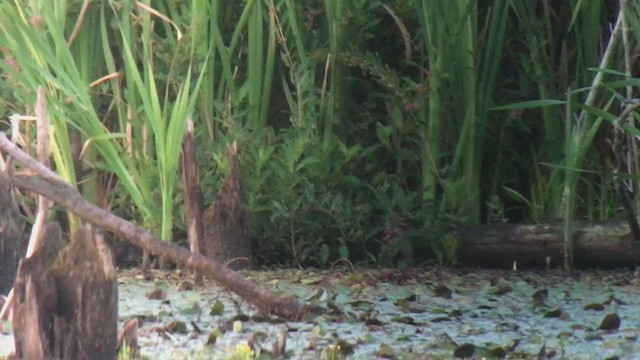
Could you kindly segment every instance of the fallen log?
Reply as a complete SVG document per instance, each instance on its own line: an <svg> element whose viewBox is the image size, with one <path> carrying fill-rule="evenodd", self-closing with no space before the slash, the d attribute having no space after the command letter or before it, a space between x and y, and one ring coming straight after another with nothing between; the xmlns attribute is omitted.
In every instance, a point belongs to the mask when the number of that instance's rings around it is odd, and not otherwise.
<svg viewBox="0 0 640 360"><path fill-rule="evenodd" d="M14 175L12 182L16 187L39 194L52 200L84 220L98 227L111 232L134 245L154 255L166 258L179 266L204 274L222 286L235 293L264 313L291 319L296 319L309 312L309 307L300 305L293 297L280 296L269 291L219 263L208 259L202 255L193 253L183 247L163 241L150 232L127 221L85 200L77 189L64 182L60 177L31 157L6 138L4 134L0 133L0 148L39 176L23 175Z"/></svg>
<svg viewBox="0 0 640 360"><path fill-rule="evenodd" d="M511 268L515 265L519 268L563 267L564 252L563 224L546 224L534 225L512 224L496 224L461 228L457 233L460 244L457 254L458 263L464 266ZM640 244L634 241L627 224L622 222L583 223L578 221L574 226L574 263L577 268L609 268L632 267L640 265Z"/></svg>

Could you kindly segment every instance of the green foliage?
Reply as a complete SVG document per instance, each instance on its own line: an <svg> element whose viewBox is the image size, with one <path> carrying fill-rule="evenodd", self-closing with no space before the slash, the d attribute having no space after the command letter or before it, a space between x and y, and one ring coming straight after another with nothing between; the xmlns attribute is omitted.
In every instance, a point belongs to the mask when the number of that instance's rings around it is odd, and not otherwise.
<svg viewBox="0 0 640 360"><path fill-rule="evenodd" d="M278 142L273 145L274 135L265 135L256 142L255 137L241 148L246 149L243 160L245 173L251 174L245 181L249 209L252 217L251 232L257 242L258 254L273 256L279 254L294 264L311 263L326 265L337 258L349 258L349 247L362 241L367 211L366 204L358 203L357 196L362 183L349 172L350 163L357 160L354 156L359 155L357 147L350 149L338 145L324 151L316 136L306 131L291 129L280 134Z"/></svg>
<svg viewBox="0 0 640 360"><path fill-rule="evenodd" d="M415 264L415 254L429 253L445 262L452 262L451 254L442 252L439 242L455 221L447 218L422 201L418 192L405 190L399 183L401 178L380 174L371 182L362 172L362 166L376 161L377 147L364 148L360 145L349 146L334 141L331 148L323 148L317 136L304 130L290 129L276 134L269 132L250 132L239 141L240 161L243 173L250 175L243 178L247 197L247 208L250 214L250 231L255 243L254 248L260 262L279 262L291 265L316 265L327 266L339 258L346 258L371 264L394 265L399 261L406 265ZM218 174L224 174L225 164L223 155L216 155ZM213 186L219 184L220 177L207 180Z"/></svg>
<svg viewBox="0 0 640 360"><path fill-rule="evenodd" d="M616 195L609 184L617 178L606 145L607 128L615 126L637 136L634 123L621 123L613 109L638 86L632 55L640 30L640 5L630 1L621 9L602 2L573 0L551 7L549 1L430 1L252 0L239 2L205 1L182 3L168 0L91 2L87 13L81 13L80 2L16 1L0 4L1 112L31 113L37 86L46 85L53 127L55 168L72 183L81 183L86 196L171 238L177 226L172 212L180 205L178 163L185 118L191 114L195 122L205 197L211 202L225 172L225 144L237 139L256 253L260 262L328 266L341 257L366 264L412 266L419 259L455 264L457 240L450 230L461 224L510 221L536 222L576 218L599 219L619 216ZM608 40L609 19L621 15L630 30ZM106 187L98 179L116 177L117 183ZM22 125L21 133L29 139L30 125ZM83 149L80 162L73 146Z"/></svg>
<svg viewBox="0 0 640 360"><path fill-rule="evenodd" d="M137 358L134 351L131 348L127 343L124 343L122 347L120 349L118 353L118 360L132 360Z"/></svg>
<svg viewBox="0 0 640 360"><path fill-rule="evenodd" d="M22 87L16 94L23 104L32 103L34 89L41 85L47 86L54 139L53 156L57 170L71 183L84 183L83 189L88 189L87 181L96 182L96 168L116 175L127 196L134 204L145 225L155 230L157 224L161 225L161 236L171 241L173 197L181 139L186 122L195 105L192 91L198 91L199 80L191 84L191 68L187 66L178 87L172 88L172 77L165 77L165 81L156 81L154 62L158 56L152 45L153 38L160 33L150 20L150 12L138 9L143 20L138 28L131 18L135 10L127 3L107 2L94 6L86 13L79 13L76 26L85 26L73 43L66 37L73 24L65 22L67 13L76 15L78 9L65 3L33 1L17 1L13 4L3 4L3 36L0 41L4 44L10 57L19 59L19 68L4 67ZM100 91L110 93L115 100L108 107L118 110L114 123L108 122L112 114L102 114L102 99L88 90L91 86L99 87ZM96 81L100 75L117 75L121 69L129 89L123 91L117 76L108 81ZM76 174L82 174L84 166L80 160L85 160L92 177L76 179ZM73 144L72 131L78 131L80 140ZM173 34L169 33L161 40L170 42ZM82 154L73 151L73 146L82 148ZM8 21L10 15L21 21ZM147 130L153 140L146 139ZM172 74L175 70L170 67L167 73ZM115 59L121 58L122 62L117 65Z"/></svg>

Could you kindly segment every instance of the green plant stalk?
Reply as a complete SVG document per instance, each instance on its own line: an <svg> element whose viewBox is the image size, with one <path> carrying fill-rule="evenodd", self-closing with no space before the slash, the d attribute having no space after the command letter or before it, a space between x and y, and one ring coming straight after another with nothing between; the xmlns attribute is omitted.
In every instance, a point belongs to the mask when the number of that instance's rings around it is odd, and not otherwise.
<svg viewBox="0 0 640 360"><path fill-rule="evenodd" d="M480 134L484 125L478 119L478 88L476 58L478 54L475 44L477 36L476 31L477 6L475 2L467 0L461 0L446 2L436 2L423 0L419 2L418 12L425 39L425 46L429 62L429 92L426 125L422 127L422 145L421 157L423 198L428 201L437 200L439 187L443 189L441 205L443 209L456 213L470 223L479 223L481 209L480 186L480 174L482 147ZM440 174L443 162L448 142L452 143L452 153L449 167L446 173ZM454 139L444 139L443 133L451 134ZM460 188L464 188L464 199L461 195Z"/></svg>
<svg viewBox="0 0 640 360"><path fill-rule="evenodd" d="M265 127L267 119L269 102L271 93L275 61L276 45L275 4L270 0L266 5L268 13L267 34L267 43L265 49L265 36L264 32L265 28L263 5L259 2L254 2L250 14L250 20L247 25L248 39L248 64L247 81L249 89L249 126L253 129L261 129Z"/></svg>
<svg viewBox="0 0 640 360"><path fill-rule="evenodd" d="M513 1L514 9L525 34L524 38L528 49L532 76L537 85L538 94L540 98L545 99L555 98L558 92L557 88L549 76L557 66L554 66L550 48L554 46L552 34L548 33L550 24L546 16L541 22L536 11L538 4L526 1ZM556 146L563 140L563 131L560 118L555 109L546 106L541 108L545 141L542 145L542 160L554 164L559 164L563 160L562 153ZM551 218L556 218L562 216L563 180L561 176L552 176L548 179L539 178L554 182L544 187L550 190L549 195L545 200L546 210Z"/></svg>
<svg viewBox="0 0 640 360"><path fill-rule="evenodd" d="M267 126L267 118L269 111L270 99L273 86L275 64L276 46L276 35L277 29L276 18L276 7L273 0L269 0L268 5L269 23L268 31L267 48L264 75L264 79L261 92L262 96L260 104L259 114L260 114L258 123L263 127Z"/></svg>
<svg viewBox="0 0 640 360"><path fill-rule="evenodd" d="M485 45L481 50L481 55L478 68L478 117L488 122L490 118L490 108L492 104L492 99L496 86L497 77L501 62L496 59L502 59L502 50L504 46L506 28L509 12L510 0L496 0L493 4L490 10L490 16L483 32L485 35ZM490 198L496 195L499 182L501 178L500 169L496 167L495 172L492 176L491 183ZM479 130L477 135L481 142L485 139L485 128L484 123ZM504 125L498 125L501 129L498 143L501 144L504 137Z"/></svg>
<svg viewBox="0 0 640 360"><path fill-rule="evenodd" d="M139 72L136 60L123 31L123 38L124 62L130 73L142 106L142 116L151 129L154 138L155 158L161 194L161 226L160 230L161 238L168 241L172 239L173 219L173 196L183 135L186 128L187 117L193 110L197 96L191 96L191 67L188 71L185 82L181 85L174 102L165 99L164 107L161 103L158 93L153 64L151 62L154 53L151 43L151 24L143 17L142 35L143 45L143 51L146 61L143 65L143 73ZM193 90L196 94L205 71L202 71Z"/></svg>
<svg viewBox="0 0 640 360"><path fill-rule="evenodd" d="M233 32L228 48L225 46L219 26L212 26L213 36L212 40L216 43L213 47L218 50L223 72L222 81L219 82L218 99L227 99L227 94L230 98L232 105L238 105L240 102L240 95L237 90L233 73L232 60L236 55L241 40L244 35L243 31L247 30L247 27L252 14L252 10L254 6L261 6L254 0L250 0L245 3L242 12Z"/></svg>
<svg viewBox="0 0 640 360"><path fill-rule="evenodd" d="M248 125L253 129L259 129L263 127L261 113L260 115L262 96L264 76L263 67L265 53L264 44L264 36L263 32L264 28L262 9L262 5L254 0L248 0L245 6L250 7L250 19L247 24L248 42L247 58L248 66L247 74L248 96Z"/></svg>
<svg viewBox="0 0 640 360"><path fill-rule="evenodd" d="M572 9L572 16L569 28L573 30L576 39L596 39L601 36L600 19L605 15L603 2L593 1L573 0L569 2ZM573 78L577 79L582 84L587 84L592 80L590 72L586 70L599 60L599 41L577 41L575 45L576 50L577 64Z"/></svg>
<svg viewBox="0 0 640 360"><path fill-rule="evenodd" d="M57 170L61 177L70 183L75 184L76 180L74 164L68 130L65 120L61 118L56 110L56 104L55 99L51 99L46 102L50 102L47 106L49 112L54 116L49 116L52 130L50 136L50 147L51 155L54 161ZM72 232L79 227L79 221L72 214L67 213L70 231ZM65 4L55 4L54 14L58 15L61 13L66 14L67 8ZM57 16L56 20L50 19L48 20L57 22L58 26L63 27L67 18L64 16ZM38 2L30 2L30 7L39 8Z"/></svg>
<svg viewBox="0 0 640 360"><path fill-rule="evenodd" d="M292 35L294 44L295 44L294 49L296 53L296 57L298 61L302 61L302 59L305 59L307 50L305 44L305 37L298 23L298 19L296 7L296 3L292 0L284 0L285 6L285 11L287 22Z"/></svg>
<svg viewBox="0 0 640 360"><path fill-rule="evenodd" d="M427 101L427 114L421 123L428 125L422 126L421 137L421 153L422 185L423 201L436 201L439 184L439 171L441 162L440 158L441 146L442 125L444 121L442 117L442 98L443 86L441 78L443 74L440 70L444 68L444 60L442 52L444 34L440 34L444 26L438 13L439 2L423 1L418 1L418 13L424 35L427 54L431 73L428 79L430 92Z"/></svg>
<svg viewBox="0 0 640 360"><path fill-rule="evenodd" d="M216 109L215 102L216 72L218 56L212 56L206 67L203 67L204 74L202 86L199 92L198 108L200 109L201 121L205 129L209 140L215 140L217 137L217 130L215 120ZM212 28L217 26L220 1L210 2L199 1L193 3L191 26L192 28L205 29L204 33L198 36L192 35L192 50L203 46L198 41L208 44L208 51L211 53L217 53L216 44L212 35L214 31Z"/></svg>
<svg viewBox="0 0 640 360"><path fill-rule="evenodd" d="M457 57L462 68L456 73L459 77L457 87L462 92L458 98L463 100L459 106L463 111L460 135L457 141L452 164L459 169L462 180L466 189L465 201L460 202L464 207L461 211L469 223L476 224L480 222L481 207L480 188L480 171L482 164L482 156L481 139L478 132L482 130L483 124L479 123L476 111L477 107L477 85L475 60L476 52L474 44L476 38L475 34L477 11L477 3L472 0L458 0L459 11L464 15L460 17L460 34L457 44ZM453 197L459 197L459 194L448 194Z"/></svg>
<svg viewBox="0 0 640 360"><path fill-rule="evenodd" d="M106 23L105 27L103 46L110 72L120 70L124 76L124 87L127 91L122 94L118 82L112 82L112 93L122 96L117 101L118 110L120 121L120 129L124 132L127 127L131 128L132 137L127 147L129 151L122 156L129 162L131 167L140 168L139 172L135 173L135 180L144 196L143 203L134 202L139 211L144 226L157 233L158 225L158 207L152 183L157 177L149 170L153 164L149 156L150 150L144 135L147 126L145 120L139 118L136 110L141 107L142 100L136 88L134 73L138 72L137 66L132 68L125 60L120 69L116 69L112 59L110 47L112 43L121 42L119 51L121 58L125 56L125 48L132 48L137 38L144 38L129 19L135 10L134 3L130 1L123 2L118 18L117 3L111 0L109 3L114 19L124 19L118 22L118 31L111 39L107 39ZM103 18L106 17L107 7L103 4ZM143 54L136 52L136 57L146 59ZM147 19L142 21L149 26L148 13Z"/></svg>
<svg viewBox="0 0 640 360"><path fill-rule="evenodd" d="M82 19L77 19L81 24L76 38L71 47L74 57L79 68L81 78L87 81L99 78L104 67L103 65L101 47L95 45L95 34L100 34L100 13L99 9L89 9ZM73 157L81 155L82 159L74 159L79 168L74 170L81 177L79 180L82 184L82 194L88 201L95 202L98 200L99 185L97 171L94 167L89 167L83 166L84 163L95 164L99 161L96 153L93 148L88 148L81 154L76 154L74 150L68 149ZM68 133L67 137L72 137L73 141L81 141L81 137L76 129L68 129L75 133ZM62 129L64 125L62 123L57 125ZM97 102L94 100L94 107L98 106ZM74 144L71 146L77 146L82 144ZM94 88L89 91L95 91ZM95 95L91 97L95 99Z"/></svg>
<svg viewBox="0 0 640 360"><path fill-rule="evenodd" d="M335 60L341 56L340 52L344 49L344 34L342 30L341 22L345 21L348 9L345 1L339 0L325 0L324 3L327 22L329 42L329 51L327 59L328 64L324 67L329 71L328 77L329 81L328 88L328 92L322 94L321 109L322 123L320 128L323 133L323 147L328 150L333 137L333 125L336 118L340 119L341 115L343 92L344 84L342 80L344 71L338 61Z"/></svg>
<svg viewBox="0 0 640 360"><path fill-rule="evenodd" d="M210 37L211 44L210 46L212 50L217 50L219 59L220 59L222 70L222 75L218 85L218 93L215 99L226 99L226 94L230 94L234 99L236 94L235 84L231 64L231 53L225 45L221 31L216 21L212 19L210 22Z"/></svg>
<svg viewBox="0 0 640 360"><path fill-rule="evenodd" d="M576 191L577 177L574 169L579 168L586 152L591 143L592 137L599 126L601 120L598 118L596 122L591 124L586 123L589 114L587 110L582 110L577 120L575 125L572 125L571 113L567 114L567 142L565 147L567 167L565 171L565 175L564 194L563 198L564 217L565 269L572 269L574 265L573 242L573 217L576 198ZM625 7L621 7L617 21L602 59L599 68L607 68L612 60L614 50L617 46L618 39L620 36L622 20L625 15ZM595 76L593 82L585 101L586 106L593 106L605 72L598 71Z"/></svg>
<svg viewBox="0 0 640 360"><path fill-rule="evenodd" d="M564 77L576 79L579 84L592 84L591 90L598 86L596 81L592 83L592 74L586 70L598 61L600 44L594 41L575 41L576 56L576 63L571 66L566 59L562 58L563 62L558 65L564 71L560 73L560 86L568 86L567 81ZM572 10L571 21L569 28L576 39L591 39L598 38L601 32L599 21L603 14L601 2L587 2L578 0L569 2ZM572 164L565 169L578 169L584 160L587 150L591 145L593 137L601 121L597 116L593 124L587 124L583 121L579 120L575 129L576 134L570 135L565 135L565 141L575 141L577 144L565 146L570 148L577 145L577 149L565 154L565 161L569 160ZM571 198L574 194L578 181L576 173L567 178L567 170L563 170L564 176L554 176L558 181L562 181L562 197L552 195L552 214L556 214L556 209L564 211L562 218L573 217L574 210L566 207L575 207L576 201ZM548 138L546 144L547 158L553 163L559 163L558 152L553 150L555 142ZM550 130L554 120L546 115L552 115L545 111L545 127ZM592 106L592 99L587 98L584 103ZM566 184L575 190L567 192L565 188ZM558 188L557 183L551 183L552 188ZM574 121L569 117L565 116L565 121ZM571 154L576 159L570 159L567 154Z"/></svg>
<svg viewBox="0 0 640 360"><path fill-rule="evenodd" d="M628 6L628 2L622 5L628 9L622 19L622 38L625 69L625 78L632 78L633 64L633 46L631 43L631 32L634 27L637 35L640 36L640 13L635 11L640 10L640 6L634 1L635 7ZM628 171L632 172L640 168L640 159L638 159L638 146L633 137L629 135L628 138L629 143L632 144L629 151L630 164L628 166ZM630 84L626 89L625 97L630 100L633 96L633 88ZM636 212L640 208L640 197L635 197L635 203L633 207ZM633 183L633 188L637 188L640 186L640 182L636 180Z"/></svg>
<svg viewBox="0 0 640 360"><path fill-rule="evenodd" d="M579 134L573 124L572 113L572 108L571 93L568 91L565 115L565 156L566 166L563 191L564 207L564 217L565 221L564 226L564 265L565 269L572 269L574 266L573 226L573 222L576 196L575 191L577 180L576 168L579 164L578 154L577 154L580 143Z"/></svg>
<svg viewBox="0 0 640 360"><path fill-rule="evenodd" d="M305 48L305 35L298 23L296 4L290 0L285 0L284 20L276 22L277 37L280 45L283 63L288 69L288 82L285 73L281 78L283 91L291 112L291 127L308 131L316 131L319 120L324 115L314 116L310 115L315 109L316 99L313 94L315 74L314 68L315 64L308 58ZM293 41L293 46L289 45Z"/></svg>
<svg viewBox="0 0 640 360"><path fill-rule="evenodd" d="M34 89L41 84L46 84L49 90L49 108L56 138L56 145L60 151L59 155L54 154L54 159L68 182L75 183L68 143L66 126L70 125L77 129L86 139L86 145L95 148L104 160L106 166L118 176L122 185L135 203L144 204L143 197L131 174L135 174L136 170L128 167L120 156L121 148L113 141L118 135L110 135L98 117L87 90L87 84L94 79L83 79L64 37L64 31L55 15L59 12L52 7L59 2L38 2L40 11L33 14L42 18L42 23L40 27L31 26L27 18L29 11L17 2L13 4L4 3L0 12L2 34L0 41L3 47L11 51L12 55L20 59L21 71L5 68L27 91L22 95L29 104L27 97L33 96L27 89Z"/></svg>
<svg viewBox="0 0 640 360"><path fill-rule="evenodd" d="M627 15L626 19L636 39L640 38L640 3L634 1L624 0L623 4L627 9L626 15Z"/></svg>

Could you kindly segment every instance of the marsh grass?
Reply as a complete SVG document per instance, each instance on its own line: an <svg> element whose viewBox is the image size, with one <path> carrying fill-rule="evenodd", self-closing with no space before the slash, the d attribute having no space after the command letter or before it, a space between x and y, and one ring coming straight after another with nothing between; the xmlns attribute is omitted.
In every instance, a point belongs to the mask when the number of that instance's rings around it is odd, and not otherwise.
<svg viewBox="0 0 640 360"><path fill-rule="evenodd" d="M567 240L572 236L571 223L576 218L600 219L619 216L617 198L609 185L619 177L632 184L639 164L630 165L626 174L613 174L606 144L607 129L615 125L624 130L631 160L637 155L635 116L618 126L616 107L638 87L636 50L640 31L640 4L622 0L619 7L595 1L570 0L560 4L520 0L454 1L403 0L398 2L319 0L300 2L291 0L203 1L182 4L166 0L141 1L66 2L16 0L0 4L0 47L3 54L1 95L6 99L0 110L32 115L37 86L45 86L52 127L52 156L57 171L90 198L136 219L170 241L181 231L177 170L180 147L187 117L193 114L206 197L211 202L226 170L223 153L227 143L238 141L255 243L265 259L299 265L328 263L343 256L377 264L408 264L424 255L440 262L454 261L455 238L448 235L453 225L501 221L565 221ZM32 126L24 122L19 130L31 147ZM609 21L620 18L615 37L609 35ZM118 183L106 186L101 179L114 175ZM397 231L397 237L387 243L383 235Z"/></svg>

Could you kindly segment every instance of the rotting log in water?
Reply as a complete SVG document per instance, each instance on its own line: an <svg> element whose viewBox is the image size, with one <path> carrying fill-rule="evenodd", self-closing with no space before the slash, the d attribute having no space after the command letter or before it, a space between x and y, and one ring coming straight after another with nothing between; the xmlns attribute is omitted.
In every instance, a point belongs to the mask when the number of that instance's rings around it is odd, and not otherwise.
<svg viewBox="0 0 640 360"><path fill-rule="evenodd" d="M511 268L516 263L518 268L545 268L548 260L551 267L562 267L564 253L563 224L545 225L495 224L460 228L457 233L460 244L457 256L458 262L464 266ZM640 264L640 245L632 238L628 225L622 222L583 223L577 222L574 225L574 260L576 268L607 268L634 267Z"/></svg>

